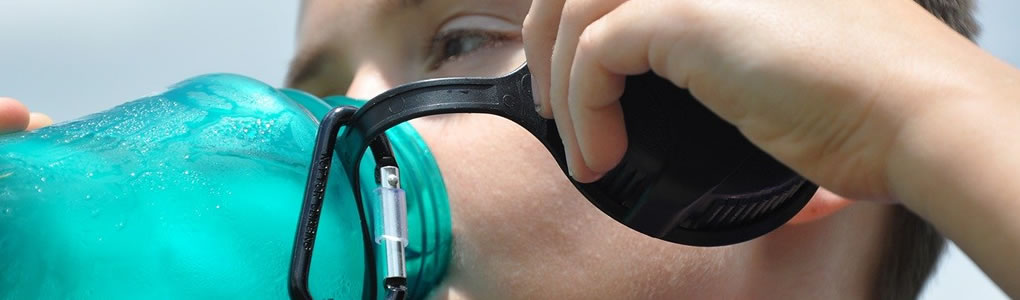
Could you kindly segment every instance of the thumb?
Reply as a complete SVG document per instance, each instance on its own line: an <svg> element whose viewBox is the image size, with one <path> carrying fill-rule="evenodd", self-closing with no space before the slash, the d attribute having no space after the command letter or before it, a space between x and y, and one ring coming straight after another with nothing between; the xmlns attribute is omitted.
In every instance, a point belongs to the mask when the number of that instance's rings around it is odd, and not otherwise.
<svg viewBox="0 0 1020 300"><path fill-rule="evenodd" d="M16 100L11 98L4 97L0 97L0 133L6 133L26 130L25 129L29 126L29 113L26 107Z"/></svg>

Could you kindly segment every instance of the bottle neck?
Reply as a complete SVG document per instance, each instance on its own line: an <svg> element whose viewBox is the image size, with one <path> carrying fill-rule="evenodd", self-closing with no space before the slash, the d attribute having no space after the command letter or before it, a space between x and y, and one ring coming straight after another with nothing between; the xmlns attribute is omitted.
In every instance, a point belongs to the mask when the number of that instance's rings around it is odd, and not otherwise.
<svg viewBox="0 0 1020 300"><path fill-rule="evenodd" d="M449 205L446 189L438 166L430 150L422 138L410 124L403 123L386 131L400 169L401 186L406 191L408 244L405 250L407 280L410 299L426 298L429 292L438 286L445 275L452 251L452 230ZM283 93L306 108L316 120L321 119L332 107L347 106L361 106L365 101L339 96L327 97L321 100L307 93L290 89L280 89ZM375 178L375 163L371 153L365 153L360 164L359 178ZM360 190L364 199L371 199L374 195L375 183L370 180L362 180ZM380 276L385 273L385 265L380 261L376 263ZM377 246L376 253L381 253L381 247Z"/></svg>

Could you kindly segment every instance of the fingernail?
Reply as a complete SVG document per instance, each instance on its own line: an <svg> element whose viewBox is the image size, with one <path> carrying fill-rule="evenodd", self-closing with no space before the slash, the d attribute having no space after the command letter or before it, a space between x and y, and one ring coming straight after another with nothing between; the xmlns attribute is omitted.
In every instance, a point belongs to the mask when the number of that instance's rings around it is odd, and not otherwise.
<svg viewBox="0 0 1020 300"><path fill-rule="evenodd" d="M541 93L540 92L539 87L534 76L531 76L531 86L533 99L535 106L535 108L537 112L541 112L542 106L542 102L540 98Z"/></svg>

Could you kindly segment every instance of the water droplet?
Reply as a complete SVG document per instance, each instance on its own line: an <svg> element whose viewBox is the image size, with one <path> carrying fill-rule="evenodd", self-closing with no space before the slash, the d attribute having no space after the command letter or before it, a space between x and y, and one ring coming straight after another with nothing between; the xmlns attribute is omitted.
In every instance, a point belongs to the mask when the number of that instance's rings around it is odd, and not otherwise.
<svg viewBox="0 0 1020 300"><path fill-rule="evenodd" d="M92 196L90 195L85 195L84 198L86 200L90 200Z"/></svg>
<svg viewBox="0 0 1020 300"><path fill-rule="evenodd" d="M215 208L218 209L222 207L220 205L216 205Z"/></svg>
<svg viewBox="0 0 1020 300"><path fill-rule="evenodd" d="M136 175L136 173L135 172L131 172L129 175L132 177L135 177Z"/></svg>
<svg viewBox="0 0 1020 300"><path fill-rule="evenodd" d="M4 212L4 215L8 216L12 215L13 209L11 208L5 208L3 212Z"/></svg>
<svg viewBox="0 0 1020 300"><path fill-rule="evenodd" d="M182 157L185 159L189 159L190 157L190 155L188 154L186 154Z"/></svg>
<svg viewBox="0 0 1020 300"><path fill-rule="evenodd" d="M90 178L94 176L94 173L93 172L89 172L85 175Z"/></svg>
<svg viewBox="0 0 1020 300"><path fill-rule="evenodd" d="M125 226L124 222L123 221L118 223L115 226L116 229L118 230L122 230Z"/></svg>
<svg viewBox="0 0 1020 300"><path fill-rule="evenodd" d="M182 174L186 175L190 174L190 171L186 170L182 172L184 173Z"/></svg>
<svg viewBox="0 0 1020 300"><path fill-rule="evenodd" d="M37 185L33 187L35 188L37 192L41 193L43 190Z"/></svg>
<svg viewBox="0 0 1020 300"><path fill-rule="evenodd" d="M42 182L46 182L46 178L44 177L40 177L40 181Z"/></svg>
<svg viewBox="0 0 1020 300"><path fill-rule="evenodd" d="M102 238L104 237L101 236L97 237L98 242L99 241L101 241L104 239Z"/></svg>

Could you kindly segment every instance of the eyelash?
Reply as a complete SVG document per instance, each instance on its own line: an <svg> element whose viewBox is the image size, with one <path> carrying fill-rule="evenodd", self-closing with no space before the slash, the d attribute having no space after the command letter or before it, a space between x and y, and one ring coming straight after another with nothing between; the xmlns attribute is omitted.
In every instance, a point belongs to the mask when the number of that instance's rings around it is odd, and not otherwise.
<svg viewBox="0 0 1020 300"><path fill-rule="evenodd" d="M429 59L428 68L429 71L435 71L441 67L446 63L454 61L478 51L490 48L498 47L505 42L512 41L520 38L515 35L506 33L474 29L461 29L459 30L452 30L438 33L429 43L427 51ZM450 49L451 43L466 38L482 38L484 40L468 50L455 54L447 53Z"/></svg>

